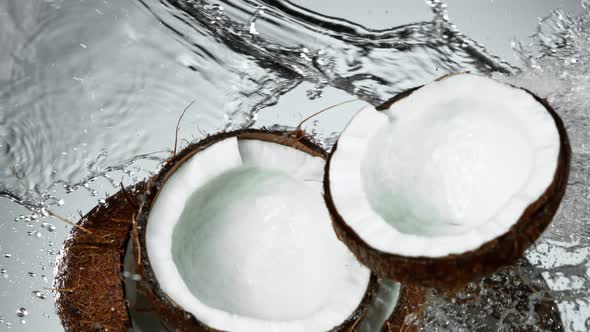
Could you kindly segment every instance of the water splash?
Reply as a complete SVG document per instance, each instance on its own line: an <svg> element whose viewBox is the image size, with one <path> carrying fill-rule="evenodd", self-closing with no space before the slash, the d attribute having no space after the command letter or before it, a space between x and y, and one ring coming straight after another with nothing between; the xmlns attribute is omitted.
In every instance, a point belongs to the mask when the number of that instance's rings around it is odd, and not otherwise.
<svg viewBox="0 0 590 332"><path fill-rule="evenodd" d="M494 320L498 323L497 330L513 330L515 322L527 330L545 330L539 326L543 322L532 309L548 295L561 311L561 318L567 331L587 331L590 318L590 238L590 168L590 151L588 145L590 141L589 113L590 101L590 55L587 51L590 47L590 13L577 17L571 17L559 9L541 20L529 46L525 47L521 42L513 42L514 48L522 63L521 70L511 75L494 73L495 78L526 88L547 99L564 120L574 152L568 188L560 209L552 224L535 246L528 250L526 256L533 267L520 266L511 272L526 277L524 281L531 280L531 276L540 275L551 289L542 292L536 291L522 299L529 304L528 310L515 309L516 301L498 311L494 306L503 303L502 296L496 294L489 303L483 303L471 313L464 312L466 306L459 306L444 297L436 296L430 298L430 310L426 318L427 330L450 331L466 331L475 329L482 324L486 325L491 322L485 318L495 311ZM515 288L514 282L508 282L501 287L507 289Z"/></svg>
<svg viewBox="0 0 590 332"><path fill-rule="evenodd" d="M463 289L451 295L432 290L428 294L422 315L409 323L425 331L558 331L561 322L557 308L554 303L553 294L545 283L539 271L523 259L512 266L504 268L484 278L469 284Z"/></svg>
<svg viewBox="0 0 590 332"><path fill-rule="evenodd" d="M38 213L60 200L52 192L57 185L63 185L67 193L79 188L86 189L94 196L100 193L87 184L116 171L102 165L120 165L133 154L140 164L147 149L157 150L171 145L175 110L161 102L170 99L178 106L180 93L198 100L201 109L188 115L184 121L198 130L183 131L181 139L190 141L209 132L254 126L260 110L277 103L280 97L304 81L314 84L307 94L309 98L319 98L328 84L377 105L400 91L450 72L462 70L484 73L515 71L510 65L487 53L483 47L460 33L449 21L444 2L429 1L435 16L432 22L422 22L384 30L371 30L350 22L321 15L287 2L259 1L242 2L230 1L214 4L201 0L141 0L142 6L161 22L178 42L165 56L177 59L179 66L165 66L162 71L146 73L144 68L161 68L151 60L134 67L111 88L100 85L118 68L104 49L85 40L96 40L108 46L113 38L124 40L131 53L143 47L156 54L163 51L153 46L169 38L158 31L153 38L127 24L103 18L126 8L103 4L92 11L82 11L83 5L74 2L64 12L63 0L58 10L39 10L44 30L51 33L35 35L35 43L24 44L19 53L29 64L8 75L9 82L0 92L0 143L5 150L0 156L0 165L10 166L0 171L0 194ZM70 14L86 17L75 21L106 22L114 27L112 36L103 39L84 33L74 42L61 45L47 44L47 40L72 40L59 37L77 27L62 21ZM57 47L71 49L71 63L65 66L66 59L54 59ZM46 53L61 66L43 66L38 54ZM57 112L65 103L75 105L76 112ZM98 71L95 66L105 60L112 61ZM178 89L192 86L191 82L200 82L199 89ZM169 135L160 128L169 122ZM11 166L18 171L19 177L11 173ZM137 123L142 123L143 129L133 129ZM58 69L71 68L67 75ZM39 24L31 21L33 32ZM180 82L166 86L161 82ZM117 137L114 143L108 143L111 137ZM147 19L135 14L141 22ZM91 59L87 64L79 59ZM109 192L117 188L115 182Z"/></svg>
<svg viewBox="0 0 590 332"><path fill-rule="evenodd" d="M346 91L376 105L398 92L447 73L462 70L489 74L494 71L513 72L515 68L495 57L488 54L482 46L460 33L447 19L445 5L438 1L431 2L435 18L432 22L424 22L383 30L371 30L353 23L324 16L287 2L257 1L243 2L223 1L223 12L214 11L202 1L189 0L163 1L170 7L169 11L158 11L155 3L143 0L144 4L163 22L175 22L173 7L191 16L180 26L174 26L178 37L190 41L195 31L201 31L204 25L214 22L215 37L231 49L250 55L259 66L277 71L298 82L304 80L315 83L317 87L308 94L313 98L321 95L321 87L330 85ZM256 34L245 34L242 27L251 25L260 15L260 8L264 8L264 20L256 23ZM241 108L239 112L248 113L244 118L250 121L261 108ZM233 120L232 127L249 126L251 121L237 123L232 119L239 114L233 113L228 118ZM282 94L293 86L279 89ZM277 100L273 100L264 105L268 106ZM280 86L282 81L274 81Z"/></svg>

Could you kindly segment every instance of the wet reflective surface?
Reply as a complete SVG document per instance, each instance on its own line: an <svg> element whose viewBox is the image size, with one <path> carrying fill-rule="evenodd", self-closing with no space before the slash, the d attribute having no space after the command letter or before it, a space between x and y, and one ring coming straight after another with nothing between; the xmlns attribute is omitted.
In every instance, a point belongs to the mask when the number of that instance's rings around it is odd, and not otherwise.
<svg viewBox="0 0 590 332"><path fill-rule="evenodd" d="M60 322L54 311L52 290L55 260L71 227L50 215L50 211L76 221L79 209L83 214L118 190L120 182L134 183L152 174L173 147L176 122L184 107L195 100L183 120L179 136L181 145L214 131L252 126L295 126L299 120L321 108L356 96L376 105L400 91L424 83L449 72L468 71L485 74L531 89L551 102L567 124L574 151L569 188L557 218L542 240L526 255L536 271L544 277L557 300L567 330L580 331L590 329L590 232L589 123L588 118L590 79L590 18L578 1L525 1L517 8L507 1L425 1L369 1L362 4L331 1L249 1L146 0L126 1L30 0L0 2L0 211L0 329L61 331ZM307 129L329 147L356 107L350 106L317 117ZM422 326L425 330L470 330L464 319L465 313L435 301L432 309L445 317L444 324L432 319ZM536 16L547 17L537 23ZM550 12L559 6L565 10Z"/></svg>

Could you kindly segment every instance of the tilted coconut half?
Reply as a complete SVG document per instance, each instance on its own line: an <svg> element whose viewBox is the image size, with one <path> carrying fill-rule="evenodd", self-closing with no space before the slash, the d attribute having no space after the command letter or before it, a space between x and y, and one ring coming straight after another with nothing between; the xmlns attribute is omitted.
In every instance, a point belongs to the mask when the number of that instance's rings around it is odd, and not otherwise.
<svg viewBox="0 0 590 332"><path fill-rule="evenodd" d="M341 135L328 160L324 181L325 199L338 235L364 264L379 275L403 282L432 286L449 286L463 284L479 275L493 271L500 266L513 262L542 232L554 216L566 187L571 151L563 122L546 102L527 91L497 82L491 78L461 73L400 94L376 110L369 108L360 111L351 121Z"/></svg>
<svg viewBox="0 0 590 332"><path fill-rule="evenodd" d="M325 151L307 139L293 139L284 133L255 130L243 130L211 136L185 149L171 159L148 186L147 197L139 216L139 235L142 251L141 268L156 305L169 317L168 322L178 330L225 331L338 331L347 329L362 315L374 292L375 278L336 237L331 226L330 217L321 196Z"/></svg>

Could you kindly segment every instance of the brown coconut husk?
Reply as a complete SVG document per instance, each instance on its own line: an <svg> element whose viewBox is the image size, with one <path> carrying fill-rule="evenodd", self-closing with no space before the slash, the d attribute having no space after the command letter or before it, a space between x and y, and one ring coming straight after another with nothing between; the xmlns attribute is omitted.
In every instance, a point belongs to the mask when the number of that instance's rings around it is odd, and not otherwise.
<svg viewBox="0 0 590 332"><path fill-rule="evenodd" d="M163 292L158 281L152 271L146 249L145 231L151 207L165 181L185 162L197 153L218 142L231 137L236 137L240 140L251 139L277 143L297 149L313 156L326 158L326 152L310 138L306 136L294 137L291 132L281 131L272 131L260 129L245 129L229 132L224 132L210 136L196 143L191 144L167 161L158 175L151 179L148 183L146 191L146 198L141 208L138 219L139 238L141 247L141 259L138 269L143 278L139 286L143 291L144 295L153 303L154 308L175 331L192 331L221 332L201 322L178 305ZM351 331L363 315L375 293L376 277L372 274L365 296L355 311L341 324L330 331Z"/></svg>
<svg viewBox="0 0 590 332"><path fill-rule="evenodd" d="M126 191L122 190L107 199L105 204L97 206L80 220L78 227L74 227L65 243L58 262L53 291L55 292L57 312L66 331L99 331L124 332L132 328L127 308L122 277L123 262L125 251L132 227L133 217L137 214L143 188L143 184L139 184Z"/></svg>
<svg viewBox="0 0 590 332"><path fill-rule="evenodd" d="M530 204L516 223L504 234L488 242L482 244L478 249L463 253L441 257L409 257L383 252L372 247L362 239L358 235L346 222L339 213L332 199L329 176L331 157L338 148L338 142L334 147L325 166L324 183L325 200L333 221L333 226L339 238L344 242L360 261L379 276L395 280L405 284L415 284L430 287L459 288L472 280L495 271L500 267L514 263L524 252L542 233L550 223L556 212L566 189L571 156L571 148L563 122L547 102L529 91L525 90L545 107L554 120L560 136L560 147L558 163L552 183L538 199ZM389 108L396 102L410 95L421 87L417 87L401 93L377 108L377 110L384 110Z"/></svg>

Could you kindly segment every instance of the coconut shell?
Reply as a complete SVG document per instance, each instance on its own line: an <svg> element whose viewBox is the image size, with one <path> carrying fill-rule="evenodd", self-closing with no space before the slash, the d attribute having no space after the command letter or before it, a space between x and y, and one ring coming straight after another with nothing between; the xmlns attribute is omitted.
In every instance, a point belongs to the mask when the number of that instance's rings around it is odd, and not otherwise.
<svg viewBox="0 0 590 332"><path fill-rule="evenodd" d="M140 201L139 197L144 185L139 184L125 192L121 191L107 199L105 204L96 207L83 217L78 224L91 233L86 232L79 228L73 228L58 259L54 286L57 313L61 319L65 331L96 331L127 332L131 326L126 304L122 277L123 261L132 223L133 216L137 214Z"/></svg>
<svg viewBox="0 0 590 332"><path fill-rule="evenodd" d="M210 136L198 142L188 146L169 159L158 174L148 181L145 200L140 210L138 221L139 239L141 247L141 261L138 269L142 275L142 281L139 286L141 290L153 305L154 309L162 316L164 321L175 331L189 331L222 332L205 325L170 299L161 288L152 270L146 248L146 228L151 207L157 197L159 191L169 177L185 162L197 153L218 142L231 137L236 137L241 140L246 139L252 139L276 143L291 147L315 156L326 159L327 154L321 147L310 138L305 136L294 138L290 132L253 129L246 129L229 132L224 132ZM355 311L340 325L330 331L349 331L364 314L375 293L376 287L376 277L372 275L365 296Z"/></svg>
<svg viewBox="0 0 590 332"><path fill-rule="evenodd" d="M338 141L334 147L325 166L324 181L325 201L333 221L333 226L340 240L344 242L360 261L379 276L395 280L405 284L414 284L432 287L460 287L472 280L495 271L500 267L514 263L535 240L539 237L549 224L554 216L565 192L570 169L571 148L563 122L547 102L529 91L525 90L544 106L555 122L560 138L560 148L557 166L552 183L540 197L529 205L515 224L504 234L488 242L484 243L477 249L460 254L455 254L442 257L409 257L383 252L372 247L362 239L346 222L339 213L333 202L330 185L330 166L331 158L338 148ZM400 93L376 109L383 110L390 108L392 104L406 97L419 88L419 87Z"/></svg>

